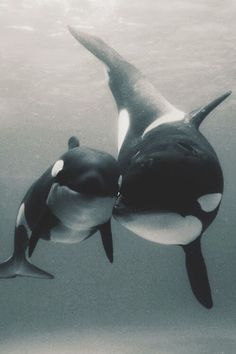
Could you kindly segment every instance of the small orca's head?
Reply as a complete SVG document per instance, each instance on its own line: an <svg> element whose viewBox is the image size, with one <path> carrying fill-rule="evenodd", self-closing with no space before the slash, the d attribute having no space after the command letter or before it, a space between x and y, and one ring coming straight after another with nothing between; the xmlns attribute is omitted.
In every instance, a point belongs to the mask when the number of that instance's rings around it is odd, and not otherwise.
<svg viewBox="0 0 236 354"><path fill-rule="evenodd" d="M104 197L108 196L113 197L117 195L118 191L118 186L119 170L117 161L110 155L100 151L87 148L84 147L72 146L69 151L64 154L53 166L51 170L51 174L54 178L56 183L67 187L76 192L87 195ZM73 146L74 141L73 139L70 141Z"/></svg>

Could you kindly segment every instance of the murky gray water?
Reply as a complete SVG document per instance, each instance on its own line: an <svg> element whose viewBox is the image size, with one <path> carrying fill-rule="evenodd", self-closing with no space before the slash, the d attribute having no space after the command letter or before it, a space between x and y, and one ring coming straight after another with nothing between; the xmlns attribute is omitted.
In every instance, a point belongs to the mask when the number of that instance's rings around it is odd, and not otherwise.
<svg viewBox="0 0 236 354"><path fill-rule="evenodd" d="M105 82L102 65L72 38L66 28L67 24L78 25L85 31L99 35L144 72L172 103L186 111L196 108L231 88L233 95L211 115L202 126L202 130L214 147L221 161L225 177L225 194L217 219L206 232L203 244L215 305L212 311L204 310L193 298L186 276L182 251L177 247L167 247L155 245L139 238L113 221L115 261L112 267L107 261L98 235L76 246L52 244L41 241L33 257L35 264L56 275L56 279L52 281L22 278L0 281L0 352L5 353L161 353L235 353L236 299L236 269L235 204L236 98L236 49L236 3L232 0L221 1L215 0L148 0L144 1L106 0L33 0L0 0L0 145L0 188L1 192L0 259L4 260L11 253L15 217L21 198L29 186L66 148L67 139L73 134L78 135L82 144L116 154L117 125L115 104Z"/></svg>

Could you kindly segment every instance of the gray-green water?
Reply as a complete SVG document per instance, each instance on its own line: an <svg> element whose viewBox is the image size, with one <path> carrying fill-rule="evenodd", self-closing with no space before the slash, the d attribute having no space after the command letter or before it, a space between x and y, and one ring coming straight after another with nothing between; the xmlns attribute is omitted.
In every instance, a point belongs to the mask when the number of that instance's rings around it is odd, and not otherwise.
<svg viewBox="0 0 236 354"><path fill-rule="evenodd" d="M74 40L67 30L67 24L78 25L85 31L99 35L145 73L168 99L179 108L188 112L230 89L234 90L232 96L209 117L202 127L202 131L213 145L221 161L225 177L225 193L218 217L206 232L203 244L214 300L214 308L208 311L201 307L192 296L185 272L182 250L177 247L166 247L152 244L135 236L113 221L115 261L112 267L107 261L98 235L80 244L72 246L40 242L33 257L35 264L56 275L56 280L50 281L23 278L0 281L0 352L5 354L52 353L155 353L159 354L180 353L236 353L236 269L235 204L236 98L236 48L236 3L232 0L148 0L144 1L106 0L0 0L0 187L1 195L0 260L7 258L12 250L15 215L22 197L32 181L36 178L65 150L68 137L76 133L83 144L115 154L117 133L116 108L105 81L102 65Z"/></svg>

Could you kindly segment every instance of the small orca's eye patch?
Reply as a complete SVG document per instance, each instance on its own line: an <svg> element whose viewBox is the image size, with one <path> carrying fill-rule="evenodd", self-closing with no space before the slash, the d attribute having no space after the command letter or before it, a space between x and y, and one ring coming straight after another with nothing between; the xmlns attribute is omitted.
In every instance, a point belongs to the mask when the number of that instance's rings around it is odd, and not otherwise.
<svg viewBox="0 0 236 354"><path fill-rule="evenodd" d="M64 165L64 161L62 160L58 160L58 162L57 160L55 164L54 164L52 169L51 172L52 177L56 177L61 170L63 169Z"/></svg>

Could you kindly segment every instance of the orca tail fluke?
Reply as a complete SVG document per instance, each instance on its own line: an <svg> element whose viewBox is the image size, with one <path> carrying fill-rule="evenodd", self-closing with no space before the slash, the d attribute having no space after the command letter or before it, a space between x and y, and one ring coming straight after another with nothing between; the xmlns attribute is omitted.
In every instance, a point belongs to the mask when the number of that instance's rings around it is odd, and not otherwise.
<svg viewBox="0 0 236 354"><path fill-rule="evenodd" d="M140 137L149 124L164 114L172 112L175 108L161 95L150 81L133 65L127 61L117 52L98 37L80 31L73 27L69 27L69 30L76 40L101 61L104 63L107 69L109 78L108 83L117 105L118 110L120 113L122 109L127 110L126 115L129 120L129 124L132 128L134 132L134 138Z"/></svg>
<svg viewBox="0 0 236 354"><path fill-rule="evenodd" d="M16 270L17 266L16 265L13 257L10 258L4 262L0 264L0 279L8 278L12 278L16 277Z"/></svg>
<svg viewBox="0 0 236 354"><path fill-rule="evenodd" d="M115 51L114 49L109 46L101 39L96 36L88 34L73 27L69 26L68 27L68 28L70 32L76 40L80 43L89 51L100 60L110 69L115 68L119 62L125 62L125 61L120 54Z"/></svg>
<svg viewBox="0 0 236 354"><path fill-rule="evenodd" d="M210 286L208 278L206 265L202 253L201 248L200 239L198 239L193 242L183 247L185 253L185 257L187 272L191 287L194 294L197 299L205 308L210 309L213 307L213 303L212 298Z"/></svg>
<svg viewBox="0 0 236 354"><path fill-rule="evenodd" d="M0 264L0 279L14 278L18 276L32 277L37 278L48 279L52 279L55 277L49 273L44 271L39 268L28 262L26 258L19 260L13 256L6 261Z"/></svg>

